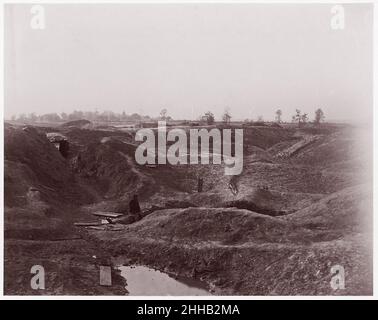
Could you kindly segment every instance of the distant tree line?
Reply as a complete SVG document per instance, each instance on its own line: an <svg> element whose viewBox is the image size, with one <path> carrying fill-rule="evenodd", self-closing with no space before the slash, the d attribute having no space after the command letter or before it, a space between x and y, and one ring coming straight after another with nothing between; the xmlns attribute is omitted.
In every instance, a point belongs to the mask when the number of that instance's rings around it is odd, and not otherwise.
<svg viewBox="0 0 378 320"><path fill-rule="evenodd" d="M308 115L309 114L305 113L302 114L301 110L297 109L295 115L292 116L292 122L298 123L298 125L299 127L304 125L309 122ZM320 123L324 121L325 117L324 113L321 108L319 108L315 111L315 115L314 119L312 123L316 125L320 125Z"/></svg>
<svg viewBox="0 0 378 320"><path fill-rule="evenodd" d="M298 123L298 126L302 126L309 122L308 113L302 113L300 109L296 109L296 113L292 117L292 122ZM324 121L325 117L324 112L319 107L315 112L315 116L312 123L316 125L320 125L320 123ZM211 111L208 111L198 119L204 121L209 125L214 124L215 120L215 116ZM222 122L227 124L231 122L231 116L229 108L226 108L222 116ZM282 119L282 115L283 113L281 109L277 109L275 113L275 122L279 124L283 122ZM264 124L264 120L261 115L257 117L257 121L254 121L247 119L244 120L245 123Z"/></svg>
<svg viewBox="0 0 378 320"><path fill-rule="evenodd" d="M30 122L60 122L76 120L85 119L92 121L147 121L154 120L149 116L143 116L137 113L129 114L124 113L126 112L119 113L108 111L99 112L97 111L80 111L76 110L71 113L67 113L63 112L58 114L59 113L50 113L39 115L33 113L25 114L21 114L17 116L12 116L11 120L15 121Z"/></svg>
<svg viewBox="0 0 378 320"><path fill-rule="evenodd" d="M41 115L38 115L34 113L25 114L21 114L17 116L12 116L11 120L25 122L60 122L84 119L91 121L113 122L120 121L128 121L132 122L139 121L153 121L160 120L169 121L173 120L171 116L169 116L166 108L163 108L160 112L158 117L143 116L138 113L128 114L124 111L120 113L109 111L97 112L99 111L83 111L75 110L71 113L49 113ZM302 126L309 122L308 113L302 113L300 109L296 109L295 113L292 117L292 122L298 124L298 126ZM198 120L205 122L209 125L215 124L215 116L211 111L207 111L204 115L200 116ZM325 117L324 112L319 107L315 112L315 116L312 123L316 125L320 125L320 123L324 121ZM224 112L221 119L223 123L228 124L230 123L232 117L229 108L227 107ZM275 113L275 123L282 123L282 113L281 109L277 109ZM262 116L258 116L257 123L264 123L264 120ZM247 119L244 122L254 122Z"/></svg>

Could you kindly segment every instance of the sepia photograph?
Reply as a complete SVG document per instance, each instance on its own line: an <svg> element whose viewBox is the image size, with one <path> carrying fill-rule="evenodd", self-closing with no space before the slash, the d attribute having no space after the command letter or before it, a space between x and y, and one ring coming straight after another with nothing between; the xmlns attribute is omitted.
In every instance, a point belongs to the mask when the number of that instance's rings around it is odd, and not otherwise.
<svg viewBox="0 0 378 320"><path fill-rule="evenodd" d="M303 296L373 296L373 288L373 3L256 3L250 2L177 3L37 3L6 3L3 7L4 102L3 119L4 166L3 179L3 292L5 296L135 296L142 297ZM137 314L157 313L146 305ZM232 315L235 306L219 310Z"/></svg>

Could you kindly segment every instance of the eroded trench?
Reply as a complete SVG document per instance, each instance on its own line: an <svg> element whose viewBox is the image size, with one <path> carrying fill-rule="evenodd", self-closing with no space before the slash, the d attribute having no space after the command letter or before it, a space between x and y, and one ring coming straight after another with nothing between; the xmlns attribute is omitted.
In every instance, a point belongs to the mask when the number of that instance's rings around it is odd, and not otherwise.
<svg viewBox="0 0 378 320"><path fill-rule="evenodd" d="M132 224L157 211L167 209L182 209L199 207L218 208L233 208L242 209L269 216L283 216L289 212L267 207L263 207L253 201L241 199L228 201L214 202L210 195L211 187L200 190L196 180L204 172L195 167L186 168L154 167L140 167L133 164L131 156L124 157L129 154L123 148L125 144L110 142L99 144L89 155L79 154L76 173L86 179L111 180L113 174L118 177L122 172L125 174L124 178L135 184L144 184L135 193L144 194L140 190L146 189L152 199L155 191L162 201L157 204L145 198L141 201L145 207L140 217L131 217L129 213L117 219L108 219L109 224ZM205 295L210 295L211 292L207 284L193 277L178 277L160 270L153 269L143 261L138 265L130 265L115 257L117 263L112 262L113 268L118 270L126 283L126 289L129 295L176 295L180 296ZM237 199L238 193L238 183L235 179L223 178L218 197L224 192ZM223 173L223 168L215 168L210 166L206 168L205 183L220 184L216 178L211 182L213 178ZM108 156L114 149L122 151L122 162L115 164L116 159ZM190 194L186 201L179 197L175 201L175 194L172 189L182 193ZM161 191L154 190L150 191L151 186L144 186L152 181L157 182ZM197 196L204 200L200 203L195 201ZM127 190L128 196L132 196L133 191ZM119 187L124 187L124 183L119 183ZM164 200L164 191L168 196ZM118 197L114 194L110 199ZM113 153L118 156L121 152ZM122 167L120 163L126 163ZM113 172L109 169L113 167ZM106 226L103 230L108 230Z"/></svg>

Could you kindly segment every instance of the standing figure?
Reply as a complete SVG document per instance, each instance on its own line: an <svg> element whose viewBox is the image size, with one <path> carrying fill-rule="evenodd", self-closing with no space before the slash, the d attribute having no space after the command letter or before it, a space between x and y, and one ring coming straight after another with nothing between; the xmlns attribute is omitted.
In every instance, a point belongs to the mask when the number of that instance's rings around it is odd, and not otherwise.
<svg viewBox="0 0 378 320"><path fill-rule="evenodd" d="M198 177L198 185L197 189L199 193L202 192L203 188L203 179L202 177Z"/></svg>
<svg viewBox="0 0 378 320"><path fill-rule="evenodd" d="M138 195L135 194L129 204L129 210L131 214L135 216L136 220L140 220L141 218L141 211L138 199Z"/></svg>

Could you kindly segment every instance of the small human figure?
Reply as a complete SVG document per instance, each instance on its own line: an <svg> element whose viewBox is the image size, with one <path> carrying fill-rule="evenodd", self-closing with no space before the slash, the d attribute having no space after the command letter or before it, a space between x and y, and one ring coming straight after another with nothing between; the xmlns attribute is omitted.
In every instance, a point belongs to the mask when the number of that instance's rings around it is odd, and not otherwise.
<svg viewBox="0 0 378 320"><path fill-rule="evenodd" d="M135 194L129 204L129 209L130 213L134 215L138 221L140 219L140 215L141 211L138 198L138 195Z"/></svg>
<svg viewBox="0 0 378 320"><path fill-rule="evenodd" d="M198 177L198 185L197 189L199 193L203 191L203 179L202 177Z"/></svg>

